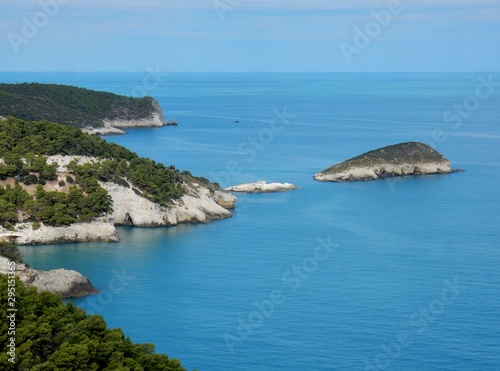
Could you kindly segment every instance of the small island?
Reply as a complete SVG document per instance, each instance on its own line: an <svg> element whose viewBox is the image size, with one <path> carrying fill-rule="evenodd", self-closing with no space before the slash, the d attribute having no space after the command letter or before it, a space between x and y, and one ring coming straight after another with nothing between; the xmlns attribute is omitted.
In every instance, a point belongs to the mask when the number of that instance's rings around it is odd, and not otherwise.
<svg viewBox="0 0 500 371"><path fill-rule="evenodd" d="M268 183L265 181L259 181L255 183L250 183L242 184L226 188L225 191L237 192L244 193L266 193L279 192L290 191L300 188L290 183Z"/></svg>
<svg viewBox="0 0 500 371"><path fill-rule="evenodd" d="M446 174L454 172L451 168L451 162L441 154L428 145L420 142L406 142L385 147L370 151L335 165L315 175L314 179L324 182L334 182L357 181L375 180L380 178L413 175L436 174Z"/></svg>

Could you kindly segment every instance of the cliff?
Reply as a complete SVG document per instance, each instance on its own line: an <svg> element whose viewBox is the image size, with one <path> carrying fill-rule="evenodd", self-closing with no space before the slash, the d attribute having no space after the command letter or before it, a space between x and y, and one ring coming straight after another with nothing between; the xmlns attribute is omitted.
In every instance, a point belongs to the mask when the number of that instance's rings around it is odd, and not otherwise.
<svg viewBox="0 0 500 371"><path fill-rule="evenodd" d="M410 175L439 174L452 173L451 164L445 157L431 147L423 143L415 142L408 142L389 146L370 151L333 166L315 175L314 178L319 181L325 181L337 182L367 180L375 180L380 178L389 177Z"/></svg>
<svg viewBox="0 0 500 371"><path fill-rule="evenodd" d="M0 239L20 245L28 245L73 242L116 242L120 240L115 226L122 225L132 225L138 227L150 227L173 226L185 223L208 223L214 220L229 218L233 216L229 210L235 207L237 198L225 191L216 189L211 183L203 185L192 180L184 179L182 186L185 193L178 199L172 200L168 206L161 205L150 200L137 188L129 184L128 187L111 182L99 182L100 186L111 196L112 205L110 214L85 223L75 223L68 226L48 226L41 223L37 228L33 228L33 223L24 222L16 223L10 230L0 226ZM69 185L59 186L59 181L65 179L69 173L67 167L72 161L80 165L100 163L101 159L87 156L67 156L57 155L48 157L48 164L57 163L57 180L48 183L43 187L47 191L64 191ZM34 193L34 186L20 185L25 189ZM132 183L127 179L123 179L125 184ZM0 183L15 183L7 180Z"/></svg>
<svg viewBox="0 0 500 371"><path fill-rule="evenodd" d="M172 125L164 119L163 112L158 102L154 99L150 98L153 109L147 116L134 118L127 117L127 116L119 118L107 118L103 120L103 127L85 127L83 131L90 134L103 135L116 135L127 134L121 129L128 128L160 127Z"/></svg>
<svg viewBox="0 0 500 371"><path fill-rule="evenodd" d="M67 226L54 227L44 225L42 222L38 228L34 228L32 223L18 223L10 230L0 226L0 240L7 241L20 245L30 245L75 242L118 242L120 239L112 219L104 217L91 222L81 223L77 223Z"/></svg>
<svg viewBox="0 0 500 371"><path fill-rule="evenodd" d="M100 138L83 133L78 129L47 122L26 122L13 118L0 121L0 133L3 137L5 150L0 156L0 239L20 244L35 244L65 242L100 241L115 241L119 239L114 225L131 225L143 227L171 226L183 223L207 223L213 220L232 217L230 210L235 207L236 198L205 178L195 177L187 171L181 172L172 165L168 166L139 156L123 147L109 143Z"/></svg>
<svg viewBox="0 0 500 371"><path fill-rule="evenodd" d="M217 191L213 191L197 183L185 183L184 186L188 192L178 200L173 201L169 207L162 206L147 199L139 195L132 189L113 183L107 183L101 183L101 186L106 189L113 199L113 218L116 225L131 225L141 227L168 226L173 226L184 223L207 223L213 220L228 218L232 216L231 212L227 209L234 208L236 201L235 197L225 192Z"/></svg>
<svg viewBox="0 0 500 371"><path fill-rule="evenodd" d="M15 268L15 275L28 287L36 287L39 292L44 291L48 291L60 295L64 298L71 298L84 296L98 292L96 288L92 285L90 281L79 273L71 270L59 269L48 271L42 271L34 269L23 263L16 263ZM9 269L9 260L0 255L0 274L8 275Z"/></svg>

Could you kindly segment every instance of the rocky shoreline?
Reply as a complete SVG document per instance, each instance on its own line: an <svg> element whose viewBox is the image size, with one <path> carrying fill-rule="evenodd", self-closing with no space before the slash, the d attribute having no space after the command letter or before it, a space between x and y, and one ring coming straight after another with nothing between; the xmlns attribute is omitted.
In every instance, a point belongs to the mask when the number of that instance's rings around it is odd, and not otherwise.
<svg viewBox="0 0 500 371"><path fill-rule="evenodd" d="M123 119L105 120L103 121L104 125L101 127L87 127L81 130L89 134L100 135L123 135L127 133L121 129L142 128L157 128L165 126L177 126L177 120L170 122L165 120L163 112L161 107L156 100L153 99L154 112L149 116L141 119L133 119L127 120Z"/></svg>
<svg viewBox="0 0 500 371"><path fill-rule="evenodd" d="M227 209L234 208L237 198L228 193L220 191L213 192L202 186L192 186L188 195L184 195L180 200L174 201L171 207L164 207L154 203L145 198L138 195L131 189L112 183L103 183L102 185L110 194L113 200L113 213L109 215L87 223L76 223L69 226L59 227L46 226L41 224L38 228L34 228L32 223L19 223L15 225L14 230L10 230L0 227L0 239L19 245L31 245L76 242L119 242L120 238L115 226L130 225L137 227L164 227L187 223L208 223L214 220L218 220L232 217L232 213Z"/></svg>
<svg viewBox="0 0 500 371"><path fill-rule="evenodd" d="M36 287L39 292L48 291L60 295L63 299L81 297L99 292L86 277L75 271L63 269L58 269L47 271L42 271L34 269L23 263L15 263L15 274L26 287ZM0 274L7 275L11 270L12 263L7 258L0 256Z"/></svg>
<svg viewBox="0 0 500 371"><path fill-rule="evenodd" d="M46 226L41 223L38 228L34 228L32 223L19 223L15 225L14 230L10 230L0 227L0 240L8 241L17 245L32 245L61 243L84 242L120 242L119 236L112 219L108 217L104 217L91 222L83 223L76 223L69 226L57 227Z"/></svg>
<svg viewBox="0 0 500 371"><path fill-rule="evenodd" d="M116 242L121 241L115 226L128 225L139 227L159 227L174 226L185 223L208 223L214 220L226 219L232 217L231 209L235 208L237 198L227 191L210 189L198 183L185 181L183 185L186 193L179 199L174 201L167 207L157 204L142 196L140 191L132 186L127 187L109 182L98 182L109 193L113 202L113 210L110 214L87 223L76 223L68 226L56 227L45 226L41 223L35 227L32 223L18 223L10 230L0 226L0 239L20 245L29 245L74 242ZM85 156L68 156L56 155L48 157L48 163L57 163L59 178L63 179L68 173L67 165L72 161L82 164L102 161L102 159ZM62 187L57 185L57 181L51 186L46 186L47 191L61 191ZM129 180L123 179L130 184Z"/></svg>

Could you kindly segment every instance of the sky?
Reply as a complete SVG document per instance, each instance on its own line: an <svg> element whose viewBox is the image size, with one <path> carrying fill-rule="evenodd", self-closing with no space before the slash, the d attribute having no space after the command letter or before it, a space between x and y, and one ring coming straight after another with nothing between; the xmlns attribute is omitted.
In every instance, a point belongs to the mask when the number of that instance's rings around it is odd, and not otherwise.
<svg viewBox="0 0 500 371"><path fill-rule="evenodd" d="M500 71L500 0L129 0L0 0L0 71L141 71L152 66L161 66L162 71L281 72L387 72Z"/></svg>

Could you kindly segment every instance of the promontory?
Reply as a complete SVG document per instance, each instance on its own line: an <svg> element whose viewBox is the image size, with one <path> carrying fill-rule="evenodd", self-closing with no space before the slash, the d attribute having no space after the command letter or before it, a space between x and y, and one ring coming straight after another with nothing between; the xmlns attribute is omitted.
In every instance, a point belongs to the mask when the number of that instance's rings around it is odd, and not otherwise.
<svg viewBox="0 0 500 371"><path fill-rule="evenodd" d="M33 121L46 120L57 123L76 127L93 134L126 134L119 128L148 127L161 127L165 125L176 125L176 122L170 123L165 120L161 107L155 99L151 97L135 98L66 85L33 83L8 84L0 83L0 117L14 116L27 121Z"/></svg>
<svg viewBox="0 0 500 371"><path fill-rule="evenodd" d="M233 214L228 210L235 207L236 198L205 178L196 177L171 165L167 166L149 159L143 158L123 147L106 141L94 135L89 135L74 127L60 125L46 121L29 122L9 117L0 121L0 215L0 239L17 244L39 244L65 242L104 241L116 241L120 240L114 225L130 225L140 227L171 226L183 223L207 223L215 219L229 218Z"/></svg>
<svg viewBox="0 0 500 371"><path fill-rule="evenodd" d="M380 178L411 175L436 174L445 174L453 172L450 161L430 146L426 144L418 142L406 142L385 147L370 151L335 165L315 175L314 179L325 182L334 182L357 181L375 180Z"/></svg>

